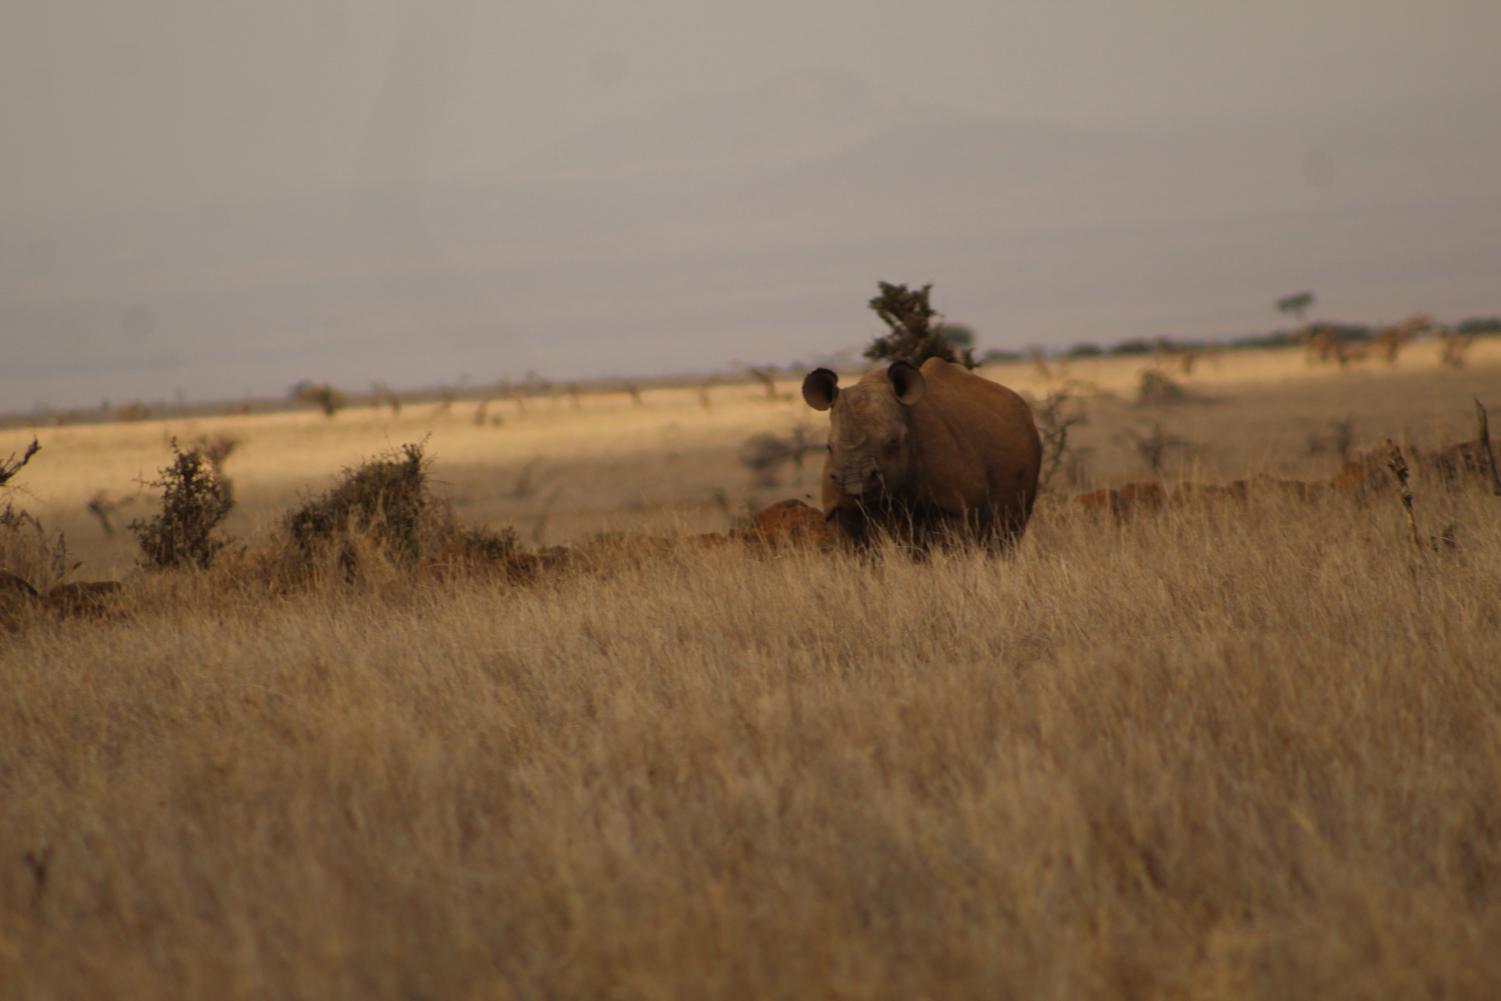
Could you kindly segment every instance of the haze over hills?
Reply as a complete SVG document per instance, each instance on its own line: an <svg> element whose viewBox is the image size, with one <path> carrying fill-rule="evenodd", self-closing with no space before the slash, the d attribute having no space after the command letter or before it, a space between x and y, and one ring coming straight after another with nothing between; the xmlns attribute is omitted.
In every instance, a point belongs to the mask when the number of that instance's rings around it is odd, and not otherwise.
<svg viewBox="0 0 1501 1001"><path fill-rule="evenodd" d="M1296 287L1316 287L1324 311L1343 320L1378 321L1425 309L1447 319L1501 308L1501 188L1492 181L1496 134L1484 107L1456 105L1382 121L1323 111L1284 121L1216 121L1125 129L963 114L900 100L847 74L794 74L747 92L692 98L647 116L583 131L489 173L451 174L432 167L385 183L152 211L37 213L10 220L0 238L0 329L8 346L0 386L6 409L170 396L180 386L193 398L278 393L303 376L358 388L377 378L403 386L497 379L535 369L555 378L718 369L736 357L785 362L834 351L868 339L874 324L864 306L878 279L936 282L935 299L951 318L973 324L987 348L1252 331L1276 325L1271 299Z"/></svg>

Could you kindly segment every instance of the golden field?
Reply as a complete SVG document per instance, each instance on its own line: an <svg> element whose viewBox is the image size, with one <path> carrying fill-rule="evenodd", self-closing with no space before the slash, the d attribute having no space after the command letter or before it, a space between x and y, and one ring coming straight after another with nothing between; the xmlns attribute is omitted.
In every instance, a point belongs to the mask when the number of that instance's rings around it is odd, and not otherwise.
<svg viewBox="0 0 1501 1001"><path fill-rule="evenodd" d="M1501 997L1501 501L1478 483L1450 489L1419 469L1413 484L1422 547L1414 548L1396 494L1173 508L1116 524L1079 513L1067 493L1146 476L1137 441L1156 427L1189 443L1167 456L1162 476L1212 483L1262 474L1313 480L1332 476L1331 421L1349 421L1357 447L1392 438L1428 451L1473 434L1473 396L1501 414L1501 342L1481 342L1462 372L1443 371L1419 343L1395 367L1309 368L1297 351L1211 355L1182 380L1195 400L1158 408L1133 402L1142 358L1074 362L1064 371L1002 365L986 373L1036 397L1067 382L1087 420L1070 439L1089 459L1042 501L1022 546L1006 560L969 552L865 557L808 550L629 546L522 587L481 569L437 574L379 565L358 580L269 589L234 552L206 573L133 573L129 533L107 538L83 505L100 490L128 498L168 460L167 436L232 435L242 442L226 464L240 502L227 533L257 548L298 499L378 450L427 437L433 481L467 523L516 526L527 544L574 543L604 530L676 536L724 529L746 508L814 492L819 455L759 486L736 457L748 435L823 426L795 395L771 402L752 386L716 387L705 411L693 389L647 391L639 408L623 395L489 405L503 425L474 423L475 402L323 417L297 413L38 429L42 450L17 478L12 501L66 534L83 578L128 577L111 617L28 620L0 651L0 997L966 998ZM31 432L4 431L0 457L25 447ZM149 490L120 514L150 514Z"/></svg>

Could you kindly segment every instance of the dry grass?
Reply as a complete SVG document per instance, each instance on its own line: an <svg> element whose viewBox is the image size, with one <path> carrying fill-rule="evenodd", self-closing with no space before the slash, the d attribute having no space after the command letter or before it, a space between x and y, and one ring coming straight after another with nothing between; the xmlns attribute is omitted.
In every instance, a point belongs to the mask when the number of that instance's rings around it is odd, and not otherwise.
<svg viewBox="0 0 1501 1001"><path fill-rule="evenodd" d="M36 620L0 648L0 983L4 996L549 997L1491 997L1501 988L1501 504L1482 483L1452 492L1417 472L1413 485L1420 528L1453 544L1414 549L1397 500L1255 492L1236 505L1170 506L1114 525L1050 497L1012 559L940 552L924 563L794 550L623 545L524 587L479 570L427 575L394 563L349 585L336 574L281 595L254 577L254 552L200 572L144 575L128 582L110 619ZM1396 375L1401 390L1343 380L1221 384L1219 405L1151 419L1218 447L1212 458L1238 476L1328 468L1304 449L1308 419L1353 413L1373 437L1471 425L1470 396L1495 374L1475 364L1463 373ZM705 422L680 433L732 474L747 424L785 432L796 415L749 388L706 414L688 389L676 410L650 392L638 412L623 395L607 442L640 437L637 461L664 463L660 422ZM271 496L258 478L269 418L242 418L235 476L243 495ZM545 427L563 481L618 458ZM1111 416L1136 414L1135 404L1096 398L1086 431L1105 450ZM432 440L440 480L447 447L473 428L457 415ZM344 436L356 412L286 429ZM1126 446L1114 445L1120 475L1141 472ZM25 477L68 450L53 439ZM1292 442L1285 463L1256 461Z"/></svg>
<svg viewBox="0 0 1501 1001"><path fill-rule="evenodd" d="M797 380L787 380L772 400L758 384L716 386L712 411L702 408L696 387L645 390L640 407L625 392L581 394L577 409L567 395L533 401L524 420L508 414L503 427L474 425L471 406L406 405L395 418L386 407L347 407L332 421L310 411L36 429L44 449L17 479L28 494L25 507L66 536L96 574L119 577L135 564L137 548L125 533L108 538L87 504L104 489L120 503L136 498L129 516L144 516L141 486L171 461L169 437L188 442L228 435L240 443L228 463L237 507L223 525L228 536L246 538L268 531L309 494L326 491L336 471L405 443L426 440L433 476L463 521L514 527L538 545L563 543L601 530L723 531L737 513L787 497L817 498L818 461L786 471L776 488L763 486L740 464L739 449L750 436L766 432L787 439L816 416L799 398ZM1440 367L1435 344L1422 342L1403 353L1397 366L1308 367L1298 349L1210 356L1189 376L1173 375L1202 402L1162 408L1135 405L1143 358L1104 358L1052 363L1048 380L1027 363L990 366L981 371L1037 399L1066 388L1089 422L1070 433L1069 449L1089 455L1088 475L1069 487L1080 490L1143 478L1149 472L1129 443L1128 432L1150 434L1153 428L1209 446L1189 459L1175 455L1162 472L1202 480L1229 480L1260 472L1312 479L1329 477L1338 465L1337 457L1307 455L1307 437L1337 416L1355 422L1358 449L1378 444L1388 436L1433 446L1472 437L1471 395L1491 402L1501 361L1501 338L1478 340L1463 372ZM0 430L0 456L23 451L33 438L30 429ZM513 490L524 474L541 487L528 492Z"/></svg>

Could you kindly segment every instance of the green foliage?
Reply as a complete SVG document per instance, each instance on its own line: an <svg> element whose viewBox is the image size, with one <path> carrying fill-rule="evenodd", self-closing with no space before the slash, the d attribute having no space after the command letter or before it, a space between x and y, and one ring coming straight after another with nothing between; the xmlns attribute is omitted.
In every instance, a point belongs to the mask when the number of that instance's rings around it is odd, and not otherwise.
<svg viewBox="0 0 1501 1001"><path fill-rule="evenodd" d="M969 325L945 323L942 327L943 336L953 345L958 348L973 348L975 344L975 333Z"/></svg>
<svg viewBox="0 0 1501 1001"><path fill-rule="evenodd" d="M1302 291L1282 297L1276 301L1276 307L1279 312L1291 313L1301 321L1305 313L1315 303L1315 294L1311 291Z"/></svg>
<svg viewBox="0 0 1501 1001"><path fill-rule="evenodd" d="M174 437L170 442L174 457L173 463L160 471L161 478L149 484L163 489L163 508L153 519L132 521L129 527L141 548L143 565L149 569L162 570L192 566L207 568L225 543L213 535L217 527L234 505L229 489L202 451L195 448L183 452Z"/></svg>
<svg viewBox="0 0 1501 1001"><path fill-rule="evenodd" d="M1098 357L1104 353L1102 349L1096 344L1086 342L1082 342L1075 345L1066 352L1066 357L1071 358L1075 358Z"/></svg>
<svg viewBox="0 0 1501 1001"><path fill-rule="evenodd" d="M920 365L929 358L937 357L972 369L976 367L972 346L960 342L974 339L969 328L959 328L960 334L957 340L948 337L949 330L929 302L931 283L915 290L882 281L878 283L881 294L869 300L869 306L887 326L889 331L886 335L875 338L865 352L865 357L874 361L906 361L914 365Z"/></svg>
<svg viewBox="0 0 1501 1001"><path fill-rule="evenodd" d="M1455 328L1456 333L1463 335L1483 335L1501 333L1501 317L1493 316L1491 317L1472 317L1459 322Z"/></svg>

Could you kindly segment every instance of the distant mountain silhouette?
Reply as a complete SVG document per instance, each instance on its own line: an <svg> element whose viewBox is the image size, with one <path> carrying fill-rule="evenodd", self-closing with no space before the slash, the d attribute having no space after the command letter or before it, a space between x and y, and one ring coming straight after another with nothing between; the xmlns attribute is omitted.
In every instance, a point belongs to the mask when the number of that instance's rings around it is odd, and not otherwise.
<svg viewBox="0 0 1501 1001"><path fill-rule="evenodd" d="M1416 312L1492 312L1501 253L1491 221L1501 213L1477 116L1401 131L1376 120L1220 121L1109 131L1002 115L959 115L898 101L854 77L801 73L741 94L711 95L577 134L490 174L420 179L409 185L143 215L44 221L10 236L46 266L0 274L0 325L27 341L0 375L0 390L30 398L167 395L178 384L198 395L273 390L305 376L347 384L448 381L464 371L480 382L533 369L555 376L713 369L736 357L789 360L837 351L869 338L872 319L864 307L877 279L937 283L935 303L977 330L981 348L1264 329L1275 324L1272 297L1308 285L1343 319L1374 321ZM122 317L147 309L154 321L145 339L126 339Z"/></svg>

